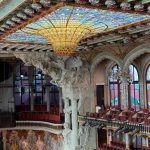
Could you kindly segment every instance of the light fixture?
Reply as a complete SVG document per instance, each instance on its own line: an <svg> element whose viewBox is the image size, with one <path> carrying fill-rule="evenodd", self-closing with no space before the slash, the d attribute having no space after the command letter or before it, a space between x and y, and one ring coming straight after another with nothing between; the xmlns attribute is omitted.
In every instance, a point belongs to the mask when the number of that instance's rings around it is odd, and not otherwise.
<svg viewBox="0 0 150 150"><path fill-rule="evenodd" d="M24 76L22 73L20 76L23 80Z"/></svg>

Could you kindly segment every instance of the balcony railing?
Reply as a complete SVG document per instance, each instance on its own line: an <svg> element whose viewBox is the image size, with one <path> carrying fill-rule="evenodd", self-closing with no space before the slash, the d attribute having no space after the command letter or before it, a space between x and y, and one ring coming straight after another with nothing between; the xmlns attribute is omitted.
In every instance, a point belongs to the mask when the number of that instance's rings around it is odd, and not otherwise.
<svg viewBox="0 0 150 150"><path fill-rule="evenodd" d="M42 130L48 131L52 133L61 134L63 130L64 129L63 124L57 124L41 121L16 121L16 130L17 128L20 129L32 129L39 130L37 129Z"/></svg>
<svg viewBox="0 0 150 150"><path fill-rule="evenodd" d="M79 122L82 122L84 124L88 123L89 125L95 127L93 126L102 127L106 127L116 129L116 130L122 127L124 129L120 129L123 131L127 133L128 132L133 132L130 134L134 133L133 134L138 132L139 133L143 135L150 134L150 125L148 125L141 123L131 122L127 121L113 120L104 119L100 118L96 118L84 116L79 115L78 118L79 118Z"/></svg>

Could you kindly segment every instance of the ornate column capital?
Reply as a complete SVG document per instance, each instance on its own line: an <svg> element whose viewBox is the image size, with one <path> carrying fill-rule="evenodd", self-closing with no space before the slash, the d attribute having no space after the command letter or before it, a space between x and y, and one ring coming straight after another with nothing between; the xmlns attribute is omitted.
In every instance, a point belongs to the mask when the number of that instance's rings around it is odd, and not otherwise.
<svg viewBox="0 0 150 150"><path fill-rule="evenodd" d="M72 109L71 109L70 105L69 107L64 109L64 113L67 114L71 114Z"/></svg>

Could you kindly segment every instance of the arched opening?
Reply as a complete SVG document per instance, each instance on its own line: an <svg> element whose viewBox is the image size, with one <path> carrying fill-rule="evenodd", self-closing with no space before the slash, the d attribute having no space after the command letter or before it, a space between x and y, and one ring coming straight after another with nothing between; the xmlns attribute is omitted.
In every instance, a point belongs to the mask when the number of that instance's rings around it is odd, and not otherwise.
<svg viewBox="0 0 150 150"><path fill-rule="evenodd" d="M109 83L110 97L110 106L115 107L120 107L120 91L119 93L120 89L120 83L118 78L114 76L110 76L109 79ZM117 64L115 65L111 68L111 73L113 74L117 73L118 69L119 71L119 67Z"/></svg>
<svg viewBox="0 0 150 150"><path fill-rule="evenodd" d="M136 112L137 111L140 109L140 94L139 90L140 92L139 81L139 75L136 67L132 64L130 64L128 69L129 73L129 75L132 81L130 82L129 83L129 93L128 91L129 99L129 108L133 108Z"/></svg>

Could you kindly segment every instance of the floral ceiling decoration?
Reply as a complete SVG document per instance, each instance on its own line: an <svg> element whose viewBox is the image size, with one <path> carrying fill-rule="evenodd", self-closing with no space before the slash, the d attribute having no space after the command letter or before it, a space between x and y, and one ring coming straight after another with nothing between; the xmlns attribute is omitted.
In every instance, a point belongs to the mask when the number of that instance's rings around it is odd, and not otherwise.
<svg viewBox="0 0 150 150"><path fill-rule="evenodd" d="M21 42L40 43L51 44L54 51L55 52L60 55L72 55L76 50L78 44L81 40L96 34L106 32L135 23L140 22L138 21L149 19L149 15L136 14L126 13L113 11L109 10L95 9L80 7L68 5L65 5L61 7L39 19L31 23L11 34L10 34L4 38L5 40L15 42ZM26 9L26 13L29 12L32 17L32 10ZM36 7L38 11L42 8L41 7L40 5L36 5ZM24 15L22 14L17 14L20 15Z"/></svg>

